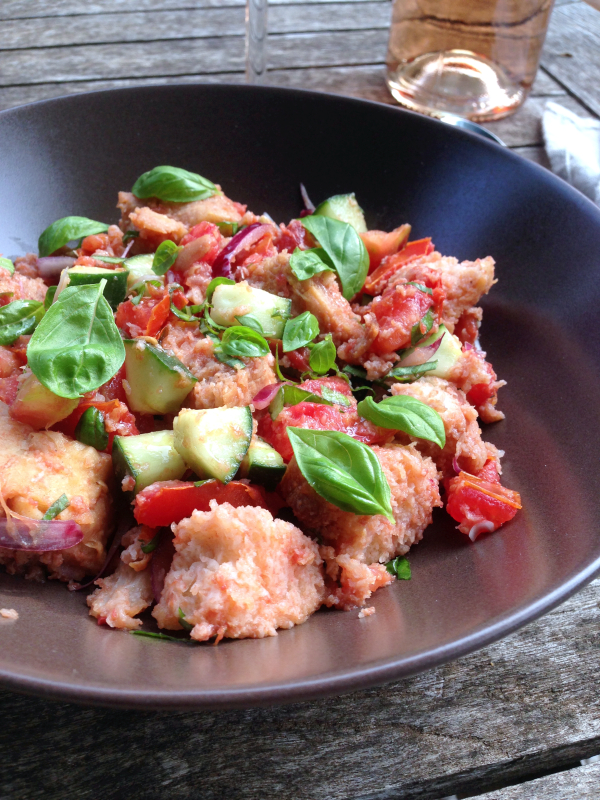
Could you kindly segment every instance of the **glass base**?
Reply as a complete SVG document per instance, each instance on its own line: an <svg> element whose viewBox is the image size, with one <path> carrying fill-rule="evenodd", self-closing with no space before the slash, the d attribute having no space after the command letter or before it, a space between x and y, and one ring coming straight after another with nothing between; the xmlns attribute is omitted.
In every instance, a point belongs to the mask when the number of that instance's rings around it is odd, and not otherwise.
<svg viewBox="0 0 600 800"><path fill-rule="evenodd" d="M407 63L401 63L393 70L388 70L387 81L391 93L398 102L412 110L435 116L440 113L450 113L476 121L499 119L515 111L525 99L526 89L512 80L499 65L482 56L466 50L452 50L425 54Z"/></svg>

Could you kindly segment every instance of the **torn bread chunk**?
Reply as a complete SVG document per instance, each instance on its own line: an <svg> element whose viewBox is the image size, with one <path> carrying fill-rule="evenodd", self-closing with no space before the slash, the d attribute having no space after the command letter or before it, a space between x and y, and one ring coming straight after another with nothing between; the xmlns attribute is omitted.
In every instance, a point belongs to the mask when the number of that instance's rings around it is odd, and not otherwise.
<svg viewBox="0 0 600 800"><path fill-rule="evenodd" d="M192 638L202 641L212 638L260 638L276 635L279 628L289 628L302 623L320 607L324 596L324 583L317 545L292 524L272 517L266 509L248 506L236 508L227 503L221 505L211 500L211 510L207 512L194 511L191 517L174 526L176 551L170 570L167 574L160 602L152 612L160 627L171 630L180 630L180 608L186 622L194 626L190 634Z"/></svg>
<svg viewBox="0 0 600 800"><path fill-rule="evenodd" d="M113 513L109 488L112 483L112 461L110 456L54 431L36 431L30 426L11 419L6 405L0 401L0 489L4 501L10 510L29 518L40 519L52 504L65 493L71 503L57 517L61 520L71 520L81 526L84 537L79 544L66 550L36 553L0 548L0 564L5 564L9 574L20 573L41 578L44 574L40 566L44 566L51 577L66 581L83 579L86 575L96 573L104 563L106 541L112 529ZM4 510L0 509L0 515L5 516Z"/></svg>
<svg viewBox="0 0 600 800"><path fill-rule="evenodd" d="M43 302L48 288L40 277L28 277L16 271L11 276L5 269L0 269L0 306L12 301L28 299Z"/></svg>
<svg viewBox="0 0 600 800"><path fill-rule="evenodd" d="M105 624L113 628L132 630L139 628L142 623L136 616L150 606L153 600L151 573L149 569L137 571L121 559L115 572L107 577L96 580L97 589L87 599L90 615L98 619L99 624Z"/></svg>
<svg viewBox="0 0 600 800"><path fill-rule="evenodd" d="M187 402L196 409L247 406L263 387L278 382L274 370L274 359L272 355L240 359L244 366L238 369L218 360L214 353L214 344L210 339L191 329L172 325L161 341L161 345L179 359L198 379Z"/></svg>
<svg viewBox="0 0 600 800"><path fill-rule="evenodd" d="M448 381L437 377L423 377L411 384L397 384L392 386L391 393L395 395L411 396L431 407L441 416L446 434L446 443L443 449L436 444L424 439L412 439L421 453L431 457L440 471L447 477L454 476L453 462L455 458L460 468L474 475L484 466L488 456L486 447L481 437L481 431L477 422L477 411L467 400L465 394ZM399 434L400 441L407 441L411 439L407 434Z"/></svg>

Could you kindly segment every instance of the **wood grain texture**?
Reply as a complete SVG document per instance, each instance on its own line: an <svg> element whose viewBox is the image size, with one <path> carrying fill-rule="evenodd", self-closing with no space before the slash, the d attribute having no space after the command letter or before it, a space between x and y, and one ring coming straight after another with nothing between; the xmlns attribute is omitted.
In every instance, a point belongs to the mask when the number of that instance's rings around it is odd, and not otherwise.
<svg viewBox="0 0 600 800"><path fill-rule="evenodd" d="M283 796L288 800L388 800L437 799L447 795L479 792L530 777L545 769L557 768L600 752L600 584L599 580L553 612L493 646L455 662L389 686L320 701L277 708L215 713L160 713L91 709L4 693L2 700L3 725L1 731L4 763L11 764L0 789L2 800L63 800L66 785L77 788L78 800L97 800L99 785L106 789L103 798L197 798L204 800L261 800Z"/></svg>
<svg viewBox="0 0 600 800"><path fill-rule="evenodd" d="M575 798L579 800L597 800L600 793L600 764L596 763L548 776L529 782L477 796L472 800L571 800Z"/></svg>

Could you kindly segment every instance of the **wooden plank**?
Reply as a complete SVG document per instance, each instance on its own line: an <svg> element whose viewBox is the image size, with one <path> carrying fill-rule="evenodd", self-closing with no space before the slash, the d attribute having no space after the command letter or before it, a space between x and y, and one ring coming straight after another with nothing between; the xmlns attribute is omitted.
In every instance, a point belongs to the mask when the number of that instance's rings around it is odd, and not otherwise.
<svg viewBox="0 0 600 800"><path fill-rule="evenodd" d="M35 18L4 21L0 28L0 50L52 47L88 44L145 41L159 41L193 37L200 38L243 35L245 28L243 7L220 7L177 10L158 10L145 12L109 13L95 16L83 15L61 18L59 24L48 25L48 18ZM268 10L269 35L275 34L332 30L336 31L380 28L389 29L391 4L386 2L341 2L333 4L274 6Z"/></svg>
<svg viewBox="0 0 600 800"><path fill-rule="evenodd" d="M595 115L600 115L600 85L598 78L600 71L600 12L584 3L580 2L556 8L553 13L541 61L545 69L561 83L571 93L582 101Z"/></svg>
<svg viewBox="0 0 600 800"><path fill-rule="evenodd" d="M78 15L91 15L124 12L124 6L122 0L57 0L3 0L0 4L0 19L22 19L42 17L68 17ZM136 0L135 6L137 11L174 10L244 6L246 0ZM269 0L269 6L283 5L288 6L299 4L297 0ZM322 0L304 0L300 5L315 4L324 4ZM352 2L352 0L326 0L327 3ZM362 2L380 2L380 0L358 0Z"/></svg>
<svg viewBox="0 0 600 800"><path fill-rule="evenodd" d="M0 52L0 86L80 80L128 78L241 71L244 67L244 39L240 36L202 39L179 39L176 48L169 42L145 42L99 45L83 45L53 48L49 51L33 49ZM284 68L346 65L351 52L352 64L380 63L386 55L388 30L362 30L282 35L269 36L268 59L269 68L278 69Z"/></svg>
<svg viewBox="0 0 600 800"><path fill-rule="evenodd" d="M600 777L600 764L596 763L548 776L518 785L476 796L471 800L597 800L599 795Z"/></svg>
<svg viewBox="0 0 600 800"><path fill-rule="evenodd" d="M142 800L167 795L174 800L200 796L205 800L258 800L285 796L286 800L342 800L349 797L365 800L435 800L448 795L473 794L530 778L548 769L558 769L600 752L600 584L599 580L547 616L482 651L414 677L387 686L311 703L245 711L162 713L86 708L4 693L1 700L4 762L12 767L3 774L2 794L11 800L64 800L65 786L76 787L78 800L95 800L100 794Z"/></svg>

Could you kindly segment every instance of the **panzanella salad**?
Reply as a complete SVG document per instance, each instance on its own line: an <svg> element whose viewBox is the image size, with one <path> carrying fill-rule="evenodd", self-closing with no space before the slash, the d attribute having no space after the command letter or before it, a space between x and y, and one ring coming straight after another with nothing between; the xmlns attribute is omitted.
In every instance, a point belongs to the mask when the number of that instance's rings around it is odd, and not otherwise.
<svg viewBox="0 0 600 800"><path fill-rule="evenodd" d="M433 508L443 506L471 541L509 521L520 507L519 495L500 484L500 451L483 440L477 417L487 424L503 418L495 403L501 383L477 342L482 313L476 303L495 283L492 257L462 262L437 252L430 238L411 241L408 223L388 232L369 230L354 194L333 196L314 208L303 189L306 210L285 225L229 199L216 184L182 169L162 165L142 175L117 201L122 216L117 226L77 216L59 219L40 234L39 253L0 262L0 561L11 574L63 580L72 588L96 583L87 604L100 625L136 631L147 608L163 631L185 631L195 640L268 636L303 622L321 606L346 610L363 606L375 590L411 575L405 555L431 522Z"/></svg>

